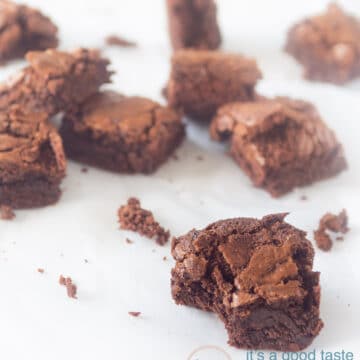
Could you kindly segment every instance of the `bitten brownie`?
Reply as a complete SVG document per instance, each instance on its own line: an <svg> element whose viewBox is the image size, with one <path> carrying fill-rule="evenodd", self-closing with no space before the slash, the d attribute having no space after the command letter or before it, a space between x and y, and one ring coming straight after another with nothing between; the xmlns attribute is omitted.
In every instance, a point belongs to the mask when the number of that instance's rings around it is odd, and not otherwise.
<svg viewBox="0 0 360 360"><path fill-rule="evenodd" d="M61 192L58 186L65 175L66 165L61 139L54 128L46 123L47 115L40 113L24 113L18 108L14 108L5 113L0 113L0 204L16 208L29 208L43 206L55 203L59 199Z"/></svg>
<svg viewBox="0 0 360 360"><path fill-rule="evenodd" d="M50 115L54 115L60 111L65 111L77 104L81 103L87 98L98 91L98 88L104 83L108 82L111 74L107 69L108 61L100 57L100 54L95 50L80 49L71 53L63 52L51 49L41 52L30 52L26 55L29 65L6 83L0 86L0 110L5 109L12 104L16 104L31 111L43 111Z"/></svg>
<svg viewBox="0 0 360 360"><path fill-rule="evenodd" d="M214 114L219 106L234 101L249 101L254 100L255 96L254 88L257 81L261 78L261 74L254 60L238 55L214 51L179 50L172 56L172 68L166 92L167 98L170 106L182 109L188 116L200 119L209 120Z"/></svg>
<svg viewBox="0 0 360 360"><path fill-rule="evenodd" d="M91 97L74 112L65 115L60 132L63 140L66 153L69 158L85 163L113 171L135 173L133 172L150 173L156 170L168 157L181 142L184 136L185 131L179 114L171 109L145 98L137 97L127 97L112 91L103 91Z"/></svg>
<svg viewBox="0 0 360 360"><path fill-rule="evenodd" d="M0 62L22 57L30 50L45 50L51 48L56 48L58 44L57 33L57 27L52 23L50 19L37 10L24 5L20 5L6 0L0 0Z"/></svg>
<svg viewBox="0 0 360 360"><path fill-rule="evenodd" d="M304 76L310 80L331 82L338 84L342 84L356 77L360 76L360 21L352 16L345 13L336 4L330 4L326 12L323 14L306 19L292 27L289 32L286 47L286 51L295 57L305 68Z"/></svg>
<svg viewBox="0 0 360 360"><path fill-rule="evenodd" d="M212 139L219 140L225 140L231 137L231 153L234 159L252 180L255 185L266 189L272 196L276 197L284 194L299 186L304 186L319 180L333 176L345 169L347 165L344 157L343 148L336 138L334 132L329 129L323 121L313 105L303 101L280 97L273 99L267 99L250 103L236 103L228 104L219 109L211 125L210 131Z"/></svg>
<svg viewBox="0 0 360 360"><path fill-rule="evenodd" d="M172 245L172 254L176 261L171 280L172 295L176 303L195 307L216 313L224 323L229 335L229 344L240 348L259 349L269 349L283 351L298 351L310 345L323 327L323 323L319 317L320 290L319 273L312 270L314 253L311 243L306 239L305 233L284 222L285 213L266 216L260 220L249 218L240 218L218 221L201 230L192 230L188 234L174 239Z"/></svg>
<svg viewBox="0 0 360 360"><path fill-rule="evenodd" d="M217 10L215 0L167 0L168 19L170 36L172 45L175 50L183 48L212 49L218 48L221 42L221 37L219 27L217 21Z"/></svg>

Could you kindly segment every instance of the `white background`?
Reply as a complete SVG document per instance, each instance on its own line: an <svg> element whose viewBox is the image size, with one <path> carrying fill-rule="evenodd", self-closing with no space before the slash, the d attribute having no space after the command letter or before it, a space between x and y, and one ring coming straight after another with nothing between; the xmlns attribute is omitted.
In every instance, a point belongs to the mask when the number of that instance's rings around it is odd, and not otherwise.
<svg viewBox="0 0 360 360"><path fill-rule="evenodd" d="M288 95L309 100L315 103L326 121L344 144L350 170L337 177L294 192L280 199L273 199L263 191L252 187L249 180L225 153L226 147L210 142L206 127L188 124L188 139L178 151L179 161L171 160L152 176L130 176L113 174L92 168L86 174L81 172L81 165L69 162L68 175L63 184L64 195L56 206L42 209L16 212L17 218L11 222L0 221L0 360L47 360L82 359L91 360L140 359L186 359L193 350L202 345L216 345L227 351L233 359L246 359L246 352L227 346L227 335L221 322L213 315L189 308L176 306L170 297L170 246L158 247L152 241L118 229L116 210L130 196L139 196L144 207L152 210L161 223L175 235L181 235L194 227L200 228L215 220L239 216L259 217L272 212L290 211L288 221L308 232L310 241L320 217L327 211L338 212L343 208L348 209L351 229L344 242L337 242L330 253L316 252L315 268L322 272L322 317L325 323L324 329L308 350L353 351L355 359L360 359L360 298L359 183L360 81L342 87L306 82L301 79L301 69L294 60L282 52L286 31L292 23L325 7L327 1L253 0L219 0L219 16L224 39L224 49L256 57L264 75L257 90L267 95ZM104 48L116 71L112 88L125 93L143 95L163 102L160 92L168 77L170 53L163 0L76 0L72 1L36 0L27 2L44 10L60 27L61 47L68 50L77 47L104 47L103 38L112 33L118 34L140 43L138 49ZM59 274L70 275L78 286L78 300L69 299L58 282ZM4 79L24 64L19 62L0 69L0 78ZM360 15L360 1L350 0L341 2L345 7ZM213 350L192 359L225 359ZM142 311L141 318L130 317L127 311ZM126 236L136 241L132 246L125 243ZM40 267L45 269L44 275L35 271ZM303 194L308 196L308 201L299 200ZM203 161L196 159L201 154Z"/></svg>

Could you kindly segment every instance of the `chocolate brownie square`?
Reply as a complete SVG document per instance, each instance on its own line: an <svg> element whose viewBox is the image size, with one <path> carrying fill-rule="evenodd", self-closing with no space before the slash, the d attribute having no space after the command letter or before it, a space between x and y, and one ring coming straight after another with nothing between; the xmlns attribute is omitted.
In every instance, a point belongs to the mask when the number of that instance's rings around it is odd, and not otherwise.
<svg viewBox="0 0 360 360"><path fill-rule="evenodd" d="M137 172L150 173L156 170L159 165L163 163L184 138L184 126L178 113L171 109L145 98L137 97L127 97L112 91L105 91L96 94L87 100L75 111L65 115L60 132L63 139L65 150L68 157L77 161L114 171L132 173Z"/></svg>
<svg viewBox="0 0 360 360"><path fill-rule="evenodd" d="M5 0L0 0L0 62L22 57L30 50L45 50L51 48L56 48L58 44L57 33L57 28L50 19L37 10L27 6L18 4Z"/></svg>
<svg viewBox="0 0 360 360"><path fill-rule="evenodd" d="M219 27L217 21L217 8L214 0L167 0L167 5L169 29L172 46L175 50L183 48L210 49L214 49L218 48L221 42L221 37Z"/></svg>
<svg viewBox="0 0 360 360"><path fill-rule="evenodd" d="M214 51L179 50L172 56L172 67L166 93L169 105L176 108L181 108L188 116L200 119L209 120L214 114L218 107L232 101L249 101L254 100L255 96L254 88L257 81L261 78L261 74L254 60L238 55Z"/></svg>
<svg viewBox="0 0 360 360"><path fill-rule="evenodd" d="M38 111L45 112L51 116L61 111L65 111L82 102L87 98L98 91L99 87L104 83L108 82L111 74L107 69L109 61L100 57L99 51L94 50L80 49L70 53L50 49L42 52L30 52L25 56L30 65L22 70L14 77L0 87L0 110L6 109L9 105L14 104L20 105L30 111Z"/></svg>
<svg viewBox="0 0 360 360"><path fill-rule="evenodd" d="M7 113L0 112L0 204L16 208L29 208L49 205L57 202L61 194L59 187L61 180L65 177L66 162L61 139L54 128L47 124L47 115L42 113L25 113L18 107L10 109Z"/></svg>
<svg viewBox="0 0 360 360"><path fill-rule="evenodd" d="M216 140L224 140L231 137L231 153L234 159L252 180L255 185L266 189L272 196L276 197L284 194L299 186L304 186L319 180L334 176L347 167L342 145L338 141L333 131L328 128L313 105L307 102L280 97L273 99L265 99L257 102L247 103L231 103L220 108L212 122L210 130L211 137Z"/></svg>
<svg viewBox="0 0 360 360"><path fill-rule="evenodd" d="M325 13L302 21L291 28L289 32L286 47L286 51L297 59L305 68L304 76L310 80L331 82L338 84L342 84L354 78L360 76L360 21L356 18L347 14L335 4L331 4Z"/></svg>
<svg viewBox="0 0 360 360"><path fill-rule="evenodd" d="M173 240L172 251L176 264L172 271L171 288L173 297L176 303L214 312L224 323L229 335L229 344L240 348L257 349L269 349L283 351L298 351L310 345L323 327L323 323L319 317L320 290L319 273L312 270L313 265L314 251L304 232L283 221L286 214L275 214L266 216L260 220L249 218L238 218L219 221L208 226L202 230L192 230L188 233Z"/></svg>

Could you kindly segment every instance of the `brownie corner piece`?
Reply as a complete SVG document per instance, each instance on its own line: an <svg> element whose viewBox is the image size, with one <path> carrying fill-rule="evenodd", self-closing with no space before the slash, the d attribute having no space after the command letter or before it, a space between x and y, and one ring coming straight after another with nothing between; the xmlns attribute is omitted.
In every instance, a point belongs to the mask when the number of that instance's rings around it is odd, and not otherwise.
<svg viewBox="0 0 360 360"><path fill-rule="evenodd" d="M167 6L169 34L172 46L175 50L183 48L210 49L215 49L219 47L221 43L221 36L219 26L217 20L217 6L215 0L166 0Z"/></svg>
<svg viewBox="0 0 360 360"><path fill-rule="evenodd" d="M167 98L170 106L181 109L187 115L196 119L209 120L215 113L218 107L232 101L252 101L256 98L255 87L256 83L262 76L254 59L248 58L241 55L216 51L183 49L175 52L172 57L171 64L171 72L166 91Z"/></svg>
<svg viewBox="0 0 360 360"><path fill-rule="evenodd" d="M329 82L341 85L355 78L360 76L360 22L358 18L346 13L337 5L337 4L331 3L323 14L317 15L306 19L296 24L289 30L285 50L296 59L304 66L304 75L308 80Z"/></svg>
<svg viewBox="0 0 360 360"><path fill-rule="evenodd" d="M256 349L268 349L282 351L299 351L310 345L323 327L319 309L320 299L319 273L312 270L314 253L312 245L306 238L304 232L295 228L284 221L285 214L272 214L259 220L250 218L240 218L218 221L201 230L192 230L187 234L173 240L172 251L176 264L172 271L171 285L173 298L177 303L213 312L218 315L224 323L229 335L229 344L239 348Z"/></svg>
<svg viewBox="0 0 360 360"><path fill-rule="evenodd" d="M251 179L256 186L264 188L274 197L280 196L297 187L308 185L316 181L332 177L347 168L347 164L342 146L337 139L333 131L328 128L313 105L307 102L280 97L273 99L266 99L256 102L227 104L219 109L211 124L210 131L211 137L216 140L223 140L230 139L232 157Z"/></svg>
<svg viewBox="0 0 360 360"><path fill-rule="evenodd" d="M182 141L185 133L184 125L179 114L171 108L162 106L154 101L140 97L127 97L113 91L106 91L98 93L91 97L75 111L65 115L60 132L63 140L66 153L69 158L91 165L117 172L138 173L150 173L155 171L170 155Z"/></svg>
<svg viewBox="0 0 360 360"><path fill-rule="evenodd" d="M42 14L39 10L23 5L17 4L11 1L1 0L0 5L1 26L0 33L0 61L6 61L22 57L30 50L44 50L50 48L56 48L58 44L57 34L58 30L55 24L46 16Z"/></svg>
<svg viewBox="0 0 360 360"><path fill-rule="evenodd" d="M12 108L9 112L0 114L0 204L8 206L15 209L20 208L29 208L45 206L57 202L61 194L60 184L65 175L66 167L66 162L61 139L54 128L46 123L47 115L39 113L25 114L18 108Z"/></svg>

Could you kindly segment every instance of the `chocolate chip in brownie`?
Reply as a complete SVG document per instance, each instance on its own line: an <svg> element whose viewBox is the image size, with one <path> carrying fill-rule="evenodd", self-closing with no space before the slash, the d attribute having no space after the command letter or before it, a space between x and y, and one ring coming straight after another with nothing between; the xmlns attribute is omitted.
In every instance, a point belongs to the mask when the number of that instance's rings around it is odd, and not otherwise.
<svg viewBox="0 0 360 360"><path fill-rule="evenodd" d="M58 44L57 33L57 27L49 18L36 9L5 0L0 0L0 61L5 61L23 57L28 51L35 50L45 50L51 48L56 48Z"/></svg>
<svg viewBox="0 0 360 360"><path fill-rule="evenodd" d="M121 229L134 231L146 237L155 239L156 243L160 245L165 245L169 239L170 235L169 231L165 231L165 229L155 220L153 215L151 211L141 208L140 201L136 198L130 198L126 205L121 206L118 211L118 216Z"/></svg>

